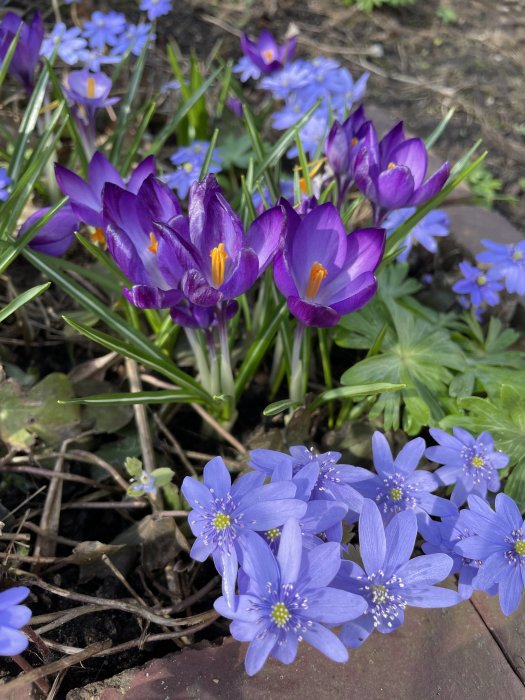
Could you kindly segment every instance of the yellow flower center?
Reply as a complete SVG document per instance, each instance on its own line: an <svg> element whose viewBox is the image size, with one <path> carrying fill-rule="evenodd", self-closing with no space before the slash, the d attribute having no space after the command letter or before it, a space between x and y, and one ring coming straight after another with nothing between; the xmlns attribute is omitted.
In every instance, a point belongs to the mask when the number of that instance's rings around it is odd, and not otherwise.
<svg viewBox="0 0 525 700"><path fill-rule="evenodd" d="M476 456L471 461L472 466L476 468L480 468L484 466L484 461L482 457Z"/></svg>
<svg viewBox="0 0 525 700"><path fill-rule="evenodd" d="M390 496L392 500L397 501L401 500L403 494L402 490L398 487L397 487L390 489Z"/></svg>
<svg viewBox="0 0 525 700"><path fill-rule="evenodd" d="M231 523L230 516L222 512L218 512L215 516L212 522L213 528L217 531L221 531L229 527Z"/></svg>
<svg viewBox="0 0 525 700"><path fill-rule="evenodd" d="M152 253L156 255L158 250L158 242L153 232L150 232L149 236L150 240L150 245L148 246L148 250Z"/></svg>
<svg viewBox="0 0 525 700"><path fill-rule="evenodd" d="M387 170L391 170L392 168L396 167L396 164L394 162L390 162L387 166Z"/></svg>
<svg viewBox="0 0 525 700"><path fill-rule="evenodd" d="M103 229L99 227L97 227L94 231L90 233L90 237L93 242L101 245L105 244L105 237Z"/></svg>
<svg viewBox="0 0 525 700"><path fill-rule="evenodd" d="M270 63L274 60L274 52L271 48L262 52L263 60L264 58L265 63L269 64Z"/></svg>
<svg viewBox="0 0 525 700"><path fill-rule="evenodd" d="M285 604L280 602L273 605L270 614L270 619L274 622L277 627L281 628L285 626L288 621L291 617L291 615Z"/></svg>
<svg viewBox="0 0 525 700"><path fill-rule="evenodd" d="M269 541L272 542L276 540L280 535L280 529L278 528L272 528L266 532L266 536Z"/></svg>
<svg viewBox="0 0 525 700"><path fill-rule="evenodd" d="M311 300L314 300L318 293L322 282L328 274L327 269L317 261L312 264L308 281L306 292L306 297Z"/></svg>
<svg viewBox="0 0 525 700"><path fill-rule="evenodd" d="M225 269L225 262L229 257L222 242L210 251L211 263L212 283L214 287L218 288L224 283Z"/></svg>
<svg viewBox="0 0 525 700"><path fill-rule="evenodd" d="M481 286L487 283L487 277L483 275L479 275L477 279L477 284Z"/></svg>
<svg viewBox="0 0 525 700"><path fill-rule="evenodd" d="M192 170L192 165L190 162L186 162L183 166L183 168L186 172L190 173Z"/></svg>
<svg viewBox="0 0 525 700"><path fill-rule="evenodd" d="M95 80L92 76L87 79L86 94L87 98L92 99L95 97Z"/></svg>
<svg viewBox="0 0 525 700"><path fill-rule="evenodd" d="M513 254L512 259L514 261L518 261L522 259L524 254L519 251L515 251Z"/></svg>
<svg viewBox="0 0 525 700"><path fill-rule="evenodd" d="M517 554L521 555L519 556L524 556L525 554L525 540L519 540L514 543L514 548Z"/></svg>

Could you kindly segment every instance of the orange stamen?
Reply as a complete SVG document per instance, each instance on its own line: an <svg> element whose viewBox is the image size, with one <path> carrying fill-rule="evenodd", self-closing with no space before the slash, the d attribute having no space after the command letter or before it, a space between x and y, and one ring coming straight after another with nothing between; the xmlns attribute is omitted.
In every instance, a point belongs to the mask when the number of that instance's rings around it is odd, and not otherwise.
<svg viewBox="0 0 525 700"><path fill-rule="evenodd" d="M267 64L272 62L274 59L274 51L270 49L267 50L262 52L262 53L264 60Z"/></svg>
<svg viewBox="0 0 525 700"><path fill-rule="evenodd" d="M211 262L212 283L215 288L219 288L224 283L225 269L225 262L229 257L222 242L217 247L213 248L210 252Z"/></svg>
<svg viewBox="0 0 525 700"><path fill-rule="evenodd" d="M89 77L87 80L86 94L89 99L93 99L95 96L95 80L93 77Z"/></svg>
<svg viewBox="0 0 525 700"><path fill-rule="evenodd" d="M314 300L318 293L322 282L328 276L328 271L323 265L316 261L312 264L306 291L306 297L311 300Z"/></svg>
<svg viewBox="0 0 525 700"><path fill-rule="evenodd" d="M392 168L396 167L396 164L394 162L390 162L387 166L387 170L391 170Z"/></svg>
<svg viewBox="0 0 525 700"><path fill-rule="evenodd" d="M90 237L93 242L101 245L105 244L105 237L103 229L99 227L97 227L94 231L90 233Z"/></svg>
<svg viewBox="0 0 525 700"><path fill-rule="evenodd" d="M357 145L358 141L359 140L355 137L353 137L351 141L351 147L355 147Z"/></svg>
<svg viewBox="0 0 525 700"><path fill-rule="evenodd" d="M150 240L150 245L148 246L148 250L154 254L156 255L158 250L158 242L153 232L150 232L149 236Z"/></svg>

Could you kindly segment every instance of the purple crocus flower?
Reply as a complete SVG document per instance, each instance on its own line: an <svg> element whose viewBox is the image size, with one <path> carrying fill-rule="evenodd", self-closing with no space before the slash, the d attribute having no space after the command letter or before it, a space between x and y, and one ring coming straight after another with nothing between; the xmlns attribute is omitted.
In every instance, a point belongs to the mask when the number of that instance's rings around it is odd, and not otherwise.
<svg viewBox="0 0 525 700"><path fill-rule="evenodd" d="M372 438L372 445L374 464L377 474L367 481L357 482L353 487L366 498L372 499L378 506L386 525L400 511L413 511L424 522L430 514L441 517L452 516L457 513L457 507L449 501L430 493L439 487L439 482L435 476L427 471L416 469L425 450L425 441L420 437L408 442L394 459L386 437L380 431L375 431Z"/></svg>
<svg viewBox="0 0 525 700"><path fill-rule="evenodd" d="M0 63L4 59L17 33L21 27L19 39L8 69L9 73L21 81L27 93L32 93L35 70L39 59L40 51L44 35L44 27L39 10L34 12L31 23L24 22L19 16L12 12L7 13L0 24Z"/></svg>
<svg viewBox="0 0 525 700"><path fill-rule="evenodd" d="M476 256L477 261L482 263L494 265L492 270L502 278L509 293L516 293L520 295L525 295L525 241L521 241L515 244L502 244L488 240L481 240L487 250L480 253Z"/></svg>
<svg viewBox="0 0 525 700"><path fill-rule="evenodd" d="M469 525L476 534L456 543L455 551L465 557L483 562L473 583L475 589L488 591L497 583L501 609L505 615L509 615L516 610L520 602L525 580L525 522L516 503L506 494L500 493L496 496L495 513L480 497L474 496L469 497L469 506L474 503L478 512L471 510L469 514Z"/></svg>
<svg viewBox="0 0 525 700"><path fill-rule="evenodd" d="M432 253L437 252L437 243L433 238L448 236L450 228L450 220L448 215L445 211L439 210L433 210L417 223L411 230L403 242L404 250L397 256L397 260L403 262L407 260L414 242L418 242L427 250ZM416 207L409 207L390 212L383 222L383 226L385 229L388 237L399 227L416 212Z"/></svg>
<svg viewBox="0 0 525 700"><path fill-rule="evenodd" d="M102 199L102 191L106 183L112 183L125 188L131 192L136 193L146 178L155 172L155 161L153 156L149 156L136 167L126 184L117 170L101 152L95 152L89 164L87 182L72 171L57 163L55 165L55 173L58 185L64 195L69 196L73 210L81 221L100 230L100 235L103 236Z"/></svg>
<svg viewBox="0 0 525 700"><path fill-rule="evenodd" d="M405 139L402 122L393 127L379 143L374 125L370 121L364 128L363 140L353 162L353 175L356 186L372 203L375 225L380 224L388 212L395 209L412 206L418 207L432 198L441 190L447 179L450 171L450 166L447 161L429 178L425 181L428 158L426 147L420 138Z"/></svg>
<svg viewBox="0 0 525 700"><path fill-rule="evenodd" d="M382 258L385 238L383 230L375 228L358 230L347 236L340 214L331 203L326 203L313 209L302 219L291 207L287 209L287 230L282 249L276 256L274 264L274 278L279 291L286 297L290 311L303 325L317 327L328 327L336 325L342 316L363 307L377 291L377 283L374 273Z"/></svg>
<svg viewBox="0 0 525 700"><path fill-rule="evenodd" d="M219 321L219 307L205 307L192 304L184 299L176 305L170 308L170 314L173 320L179 325L185 328L196 328L208 330L218 325ZM224 317L227 322L237 313L239 307L238 302L234 301L226 302Z"/></svg>
<svg viewBox="0 0 525 700"><path fill-rule="evenodd" d="M492 436L487 432L482 433L478 438L474 438L469 432L459 427L454 427L452 436L439 429L431 429L430 434L439 445L426 449L425 456L430 460L444 465L435 471L434 475L442 485L447 485L455 484L450 500L459 507L466 502L469 495L473 494L485 498L488 490L496 493L500 488L500 481L498 471L504 468L508 463L509 459L507 455L495 449Z"/></svg>
<svg viewBox="0 0 525 700"><path fill-rule="evenodd" d="M325 146L325 152L329 164L336 175L343 176L348 176L351 170L351 164L356 155L363 128L366 122L364 108L361 104L342 124L337 120L335 120L327 138Z"/></svg>
<svg viewBox="0 0 525 700"><path fill-rule="evenodd" d="M251 533L246 539L242 562L242 572L249 579L241 595L237 596L233 604L221 596L213 606L222 615L233 620L230 626L231 635L240 641L250 642L245 661L246 672L252 676L261 669L270 655L286 664L292 663L296 656L299 642L304 640L334 661L345 662L348 658L348 652L336 635L328 628L356 618L366 610L366 603L362 597L330 586L340 566L340 546L336 543L322 544L310 551L303 550L299 524L291 518L283 528L277 557L261 538Z"/></svg>
<svg viewBox="0 0 525 700"><path fill-rule="evenodd" d="M202 181L194 183L190 192L189 223L180 218L172 222L171 227L176 236L169 238L172 258L185 270L181 282L181 288L190 303L202 306L215 306L221 302L234 299L247 291L272 260L280 240L284 217L282 208L278 206L264 212L253 222L245 236L241 220L225 199L214 175L208 175Z"/></svg>
<svg viewBox="0 0 525 700"><path fill-rule="evenodd" d="M29 594L29 588L22 586L17 586L5 590L0 593L0 656L14 656L22 653L28 647L28 638L19 630L30 622L31 615L31 611L27 606L19 605Z"/></svg>
<svg viewBox="0 0 525 700"><path fill-rule="evenodd" d="M334 583L338 587L364 597L369 605L362 616L342 626L340 635L343 642L350 648L358 648L376 628L381 633L389 633L404 623L404 611L407 606L427 608L450 607L462 601L457 592L433 585L446 578L454 563L448 555L439 553L420 556L410 560L414 547L417 531L416 517L410 512L399 512L385 528L380 511L371 500L365 498L359 521L359 533L360 551L364 569L352 561L343 561Z"/></svg>
<svg viewBox="0 0 525 700"><path fill-rule="evenodd" d="M459 266L464 278L453 285L452 290L457 293L463 295L469 295L471 303L475 308L485 304L489 306L496 306L499 302L499 292L504 288L500 281L500 273L493 269L483 270L473 265L467 261L462 261Z"/></svg>
<svg viewBox="0 0 525 700"><path fill-rule="evenodd" d="M143 182L137 194L111 183L105 184L103 194L103 211L105 232L109 252L126 276L133 283L133 287L123 289L123 293L130 303L140 308L164 308L174 306L184 299L179 287L184 270L171 255L170 239L175 237L170 229L159 231L157 224L167 224L173 220L182 219L181 228L188 226L177 198L166 185L150 174Z"/></svg>
<svg viewBox="0 0 525 700"><path fill-rule="evenodd" d="M65 91L71 103L74 116L83 136L86 147L89 153L93 152L95 146L96 130L96 111L101 108L105 108L118 102L119 98L108 98L112 83L111 79L101 72L93 72L83 69L69 74Z"/></svg>
<svg viewBox="0 0 525 700"><path fill-rule="evenodd" d="M29 247L39 252L56 257L62 256L70 247L75 239L75 232L79 227L79 219L68 202L38 231L34 238L29 242ZM50 210L49 206L36 211L25 221L20 230L19 235L20 236L45 215Z"/></svg>
<svg viewBox="0 0 525 700"><path fill-rule="evenodd" d="M291 517L300 518L306 510L306 504L294 498L297 489L292 482L279 482L263 485L264 475L258 472L250 472L239 477L232 486L231 477L221 457L215 457L204 467L204 484L189 476L184 479L181 489L184 496L193 509L188 515L188 522L196 539L189 555L200 562L212 555L217 569L223 578L223 594L230 605L233 600L238 563L244 536L247 531L264 532L283 525Z"/></svg>
<svg viewBox="0 0 525 700"><path fill-rule="evenodd" d="M256 42L250 40L246 34L242 34L241 39L241 48L244 54L263 74L268 75L282 69L287 60L293 57L296 47L296 41L295 37L289 39L281 46L279 46L271 33L264 29L259 36Z"/></svg>

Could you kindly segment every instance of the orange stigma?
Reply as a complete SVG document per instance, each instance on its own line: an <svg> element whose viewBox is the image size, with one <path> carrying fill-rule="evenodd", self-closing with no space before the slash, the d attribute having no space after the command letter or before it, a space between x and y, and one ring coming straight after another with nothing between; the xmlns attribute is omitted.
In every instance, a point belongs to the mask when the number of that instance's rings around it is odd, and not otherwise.
<svg viewBox="0 0 525 700"><path fill-rule="evenodd" d="M93 242L101 245L105 244L105 237L103 229L99 227L97 227L91 234L90 232L90 237Z"/></svg>
<svg viewBox="0 0 525 700"><path fill-rule="evenodd" d="M263 60L264 58L265 63L269 64L270 63L274 60L274 52L271 48L262 52Z"/></svg>
<svg viewBox="0 0 525 700"><path fill-rule="evenodd" d="M225 270L225 262L229 257L222 242L217 247L213 248L210 253L211 261L212 283L215 288L219 288L224 282Z"/></svg>
<svg viewBox="0 0 525 700"><path fill-rule="evenodd" d="M351 140L351 146L352 148L356 146L358 142L358 139L355 137L354 136Z"/></svg>
<svg viewBox="0 0 525 700"><path fill-rule="evenodd" d="M387 170L390 170L397 166L396 165L394 162L390 162L387 167Z"/></svg>
<svg viewBox="0 0 525 700"><path fill-rule="evenodd" d="M158 250L158 242L153 232L150 232L149 236L150 240L150 245L148 246L148 250L154 254L156 255Z"/></svg>
<svg viewBox="0 0 525 700"><path fill-rule="evenodd" d="M93 77L89 77L87 80L86 94L89 99L93 99L95 96L95 80Z"/></svg>
<svg viewBox="0 0 525 700"><path fill-rule="evenodd" d="M322 282L328 276L328 271L323 265L316 261L312 264L308 281L306 292L306 297L311 300L314 300L318 293Z"/></svg>

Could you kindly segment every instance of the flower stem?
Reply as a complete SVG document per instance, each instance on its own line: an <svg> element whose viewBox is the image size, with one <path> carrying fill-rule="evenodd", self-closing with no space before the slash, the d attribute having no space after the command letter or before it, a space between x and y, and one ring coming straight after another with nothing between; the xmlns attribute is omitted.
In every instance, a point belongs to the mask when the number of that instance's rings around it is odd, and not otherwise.
<svg viewBox="0 0 525 700"><path fill-rule="evenodd" d="M194 354L201 382L204 388L212 393L212 384L209 366L201 345L194 329L185 327L184 329L190 346Z"/></svg>
<svg viewBox="0 0 525 700"><path fill-rule="evenodd" d="M227 313L226 302L222 302L218 312L218 325L220 349L221 354L220 367L220 376L222 393L228 397L227 405L224 417L228 421L233 413L233 404L235 393L235 388L229 347L227 321Z"/></svg>
<svg viewBox="0 0 525 700"><path fill-rule="evenodd" d="M303 402L305 393L304 389L303 368L303 364L301 360L301 349L305 330L305 326L299 321L296 326L292 351L291 366L290 389L290 398L294 401Z"/></svg>

